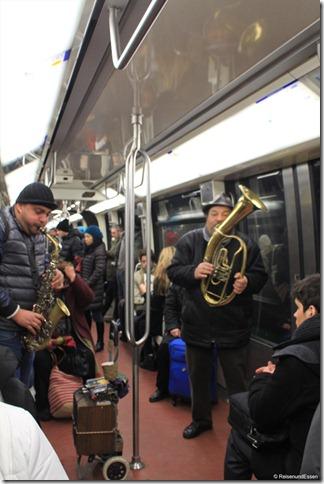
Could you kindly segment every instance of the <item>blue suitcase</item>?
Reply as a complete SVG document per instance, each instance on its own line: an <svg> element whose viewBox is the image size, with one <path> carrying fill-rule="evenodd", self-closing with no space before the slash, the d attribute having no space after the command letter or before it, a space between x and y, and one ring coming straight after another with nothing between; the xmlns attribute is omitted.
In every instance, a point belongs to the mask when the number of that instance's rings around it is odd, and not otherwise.
<svg viewBox="0 0 324 484"><path fill-rule="evenodd" d="M169 342L170 365L169 370L169 392L173 399L173 403L175 406L178 396L184 400L189 402L191 397L190 392L190 385L185 355L186 346L184 341L180 338L177 338ZM212 401L217 403L216 378L216 356L215 358L215 364L213 368L212 381Z"/></svg>

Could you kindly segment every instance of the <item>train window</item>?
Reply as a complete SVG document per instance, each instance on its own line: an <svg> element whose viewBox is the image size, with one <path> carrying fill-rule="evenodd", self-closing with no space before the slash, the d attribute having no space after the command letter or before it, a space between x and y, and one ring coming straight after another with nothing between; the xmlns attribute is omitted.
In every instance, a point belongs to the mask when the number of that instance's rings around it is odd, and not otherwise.
<svg viewBox="0 0 324 484"><path fill-rule="evenodd" d="M180 237L189 231L202 226L204 222L204 217L201 208L201 203L198 191L182 194L159 201L153 204L153 212L155 231L155 246L157 251L166 246L174 245Z"/></svg>
<svg viewBox="0 0 324 484"><path fill-rule="evenodd" d="M180 220L193 218L202 217L203 215L201 208L201 203L199 194L197 197L197 191L191 193L185 194L165 200L158 202L157 217L159 222L167 221L170 222L174 222Z"/></svg>
<svg viewBox="0 0 324 484"><path fill-rule="evenodd" d="M289 265L287 229L282 229L287 226L284 199L284 191L282 175L281 171L277 171L248 179L246 185L256 192L267 206L269 212L257 211L246 218L247 234L258 243L268 275L268 280L260 293L254 296L253 327L253 335L257 338L272 342L279 342L289 338L291 333L291 315Z"/></svg>
<svg viewBox="0 0 324 484"><path fill-rule="evenodd" d="M167 246L175 245L175 244L183 235L191 230L202 227L203 223L198 221L194 223L165 224L163 224L159 232L159 247L161 248Z"/></svg>

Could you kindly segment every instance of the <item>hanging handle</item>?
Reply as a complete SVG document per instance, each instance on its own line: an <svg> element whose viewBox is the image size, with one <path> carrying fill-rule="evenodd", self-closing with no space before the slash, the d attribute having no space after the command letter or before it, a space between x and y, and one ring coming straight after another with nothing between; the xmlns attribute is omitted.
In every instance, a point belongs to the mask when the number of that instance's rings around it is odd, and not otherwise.
<svg viewBox="0 0 324 484"><path fill-rule="evenodd" d="M121 53L117 16L119 8L115 4L113 0L108 1L109 21L110 40L111 46L113 64L116 69L121 70L127 67L128 64L156 19L167 0L152 0L149 6L138 25L123 51Z"/></svg>

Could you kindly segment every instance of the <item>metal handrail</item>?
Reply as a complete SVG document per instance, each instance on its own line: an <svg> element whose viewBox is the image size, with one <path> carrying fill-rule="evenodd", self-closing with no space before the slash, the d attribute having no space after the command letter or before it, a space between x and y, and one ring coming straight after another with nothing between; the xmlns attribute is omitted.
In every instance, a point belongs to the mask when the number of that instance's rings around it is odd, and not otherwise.
<svg viewBox="0 0 324 484"><path fill-rule="evenodd" d="M151 207L150 178L150 167L151 161L148 155L145 151L136 148L133 152L131 151L126 160L126 185L127 189L125 209L125 256L126 260L125 275L125 287L129 292L125 299L125 330L128 341L135 347L139 347L143 345L148 336L150 327L150 297L151 275L151 217L150 219ZM144 164L147 171L146 208L146 239L145 243L147 263L146 272L146 285L147 289L146 296L146 305L145 330L144 335L136 341L134 327L134 255L134 240L135 236L134 219L134 209L135 205L134 186L136 159L139 154L144 158Z"/></svg>
<svg viewBox="0 0 324 484"><path fill-rule="evenodd" d="M113 63L115 68L119 70L125 69L138 48L161 11L167 0L152 0L141 20L136 28L127 44L121 53L120 40L117 18L119 8L108 2L109 20L110 39Z"/></svg>
<svg viewBox="0 0 324 484"><path fill-rule="evenodd" d="M140 350L148 336L150 328L150 297L151 275L151 203L150 176L150 159L147 153L140 149L141 128L143 115L139 112L133 112L132 116L133 134L133 142L125 162L126 174L125 220L125 329L127 340L131 344L133 351L132 380L133 384L133 393L132 391L133 403L132 413L133 421L133 455L129 466L135 470L139 470L145 466L141 459L139 453L139 370ZM146 238L147 258L146 281L147 288L146 295L146 304L145 327L144 335L136 341L134 323L134 251L135 229L134 217L135 215L135 190L134 186L136 163L136 159L139 154L144 158L143 163L147 170L146 211Z"/></svg>

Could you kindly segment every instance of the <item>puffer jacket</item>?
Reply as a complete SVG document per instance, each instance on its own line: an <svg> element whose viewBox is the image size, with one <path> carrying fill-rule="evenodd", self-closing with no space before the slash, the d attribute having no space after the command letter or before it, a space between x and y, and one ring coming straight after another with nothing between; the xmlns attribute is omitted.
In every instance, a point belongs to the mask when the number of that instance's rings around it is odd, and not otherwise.
<svg viewBox="0 0 324 484"><path fill-rule="evenodd" d="M273 479L274 474L293 474L298 475L302 461L304 448L311 421L320 399L320 317L317 315L305 321L298 327L290 341L282 343L276 347L272 358L276 361L276 369L273 374L265 373L255 375L250 386L249 400L250 414L260 432L271 433L286 427L289 436L286 445L272 449L253 451L252 456L252 466L254 473L258 479Z"/></svg>
<svg viewBox="0 0 324 484"><path fill-rule="evenodd" d="M26 329L16 324L13 320L8 318L17 308L19 303L21 308L31 310L37 299L37 293L40 281L40 275L44 272L46 255L45 252L45 241L43 235L29 236L25 234L15 217L14 209L7 207L1 211L0 226L0 255L1 259L0 270L0 328L5 330L24 333ZM31 263L32 258L35 262L35 270L32 270Z"/></svg>
<svg viewBox="0 0 324 484"><path fill-rule="evenodd" d="M32 481L37 480L44 481L69 480L67 475L57 455L45 435L29 412L21 408L0 402L0 426L1 430L0 449L0 480L11 480Z"/></svg>
<svg viewBox="0 0 324 484"><path fill-rule="evenodd" d="M75 230L71 230L66 236L62 238L62 248L60 252L60 257L65 260L71 262L75 262L75 256L83 257L83 244L79 234Z"/></svg>
<svg viewBox="0 0 324 484"><path fill-rule="evenodd" d="M214 342L221 348L232 348L244 346L249 342L251 330L252 295L260 291L267 279L259 247L251 240L242 234L238 234L247 244L247 264L245 274L248 280L248 286L242 294L236 296L232 302L222 307L210 306L203 298L200 287L201 281L194 278L194 270L203 260L207 245L204 235L204 229L196 229L185 234L176 244L176 252L171 264L166 271L171 281L185 289L182 310L182 337L187 344L203 347L210 347ZM231 241L226 247L230 252L236 242ZM236 267L239 273L240 267Z"/></svg>
<svg viewBox="0 0 324 484"><path fill-rule="evenodd" d="M103 305L104 285L106 266L106 251L104 243L102 242L96 246L93 244L86 249L82 264L82 276L89 285L95 294L95 299L87 309L94 310L101 309Z"/></svg>

